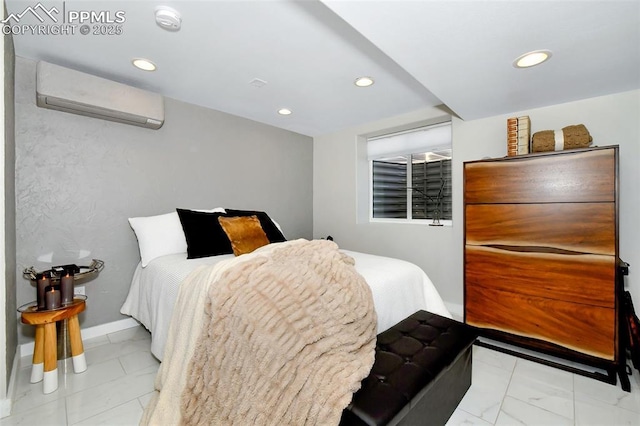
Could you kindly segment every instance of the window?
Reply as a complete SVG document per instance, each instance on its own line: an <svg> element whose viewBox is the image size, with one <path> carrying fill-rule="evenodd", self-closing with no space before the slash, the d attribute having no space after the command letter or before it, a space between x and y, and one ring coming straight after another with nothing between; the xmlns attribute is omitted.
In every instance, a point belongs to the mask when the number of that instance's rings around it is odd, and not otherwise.
<svg viewBox="0 0 640 426"><path fill-rule="evenodd" d="M371 217L375 219L428 219L438 224L440 220L452 220L451 195L451 157L452 153L451 134L451 122L435 125L373 138L367 139L367 151L371 173Z"/></svg>

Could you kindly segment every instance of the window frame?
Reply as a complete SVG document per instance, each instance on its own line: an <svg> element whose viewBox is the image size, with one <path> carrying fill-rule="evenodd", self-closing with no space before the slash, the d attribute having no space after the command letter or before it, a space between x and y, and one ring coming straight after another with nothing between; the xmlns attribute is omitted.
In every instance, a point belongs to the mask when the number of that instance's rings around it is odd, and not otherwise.
<svg viewBox="0 0 640 426"><path fill-rule="evenodd" d="M416 154L420 154L425 152L414 152L407 154L403 154L408 156L407 167L407 177L411 176L411 180L408 180L406 185L407 197L407 211L406 218L386 218L374 217L374 192L373 165L374 161L385 158L381 157L377 159L369 158L367 149L368 177L368 221L371 223L395 223L393 224L435 225L434 218L413 218L413 191L411 188L413 178L411 157ZM415 132L431 127L448 124L452 131L452 121L449 119L428 124L426 123L420 125L398 131L378 132L374 135L365 136L365 144L368 144L371 139L378 139L404 133ZM452 187L453 175L453 146L452 139L450 143L451 155L449 158L451 162L450 176L449 177ZM440 226L452 226L453 222L453 211L451 211L452 219L439 219ZM453 194L451 194L450 209L453 210Z"/></svg>

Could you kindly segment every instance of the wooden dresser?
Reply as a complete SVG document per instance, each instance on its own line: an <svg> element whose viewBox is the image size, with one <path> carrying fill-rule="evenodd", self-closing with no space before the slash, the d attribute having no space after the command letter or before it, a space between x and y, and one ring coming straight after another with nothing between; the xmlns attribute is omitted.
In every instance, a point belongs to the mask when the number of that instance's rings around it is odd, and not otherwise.
<svg viewBox="0 0 640 426"><path fill-rule="evenodd" d="M464 190L465 244L464 248L465 322L480 328L482 336L607 370L607 376L597 378L614 383L621 368L618 335L619 311L618 266L618 146L525 155L464 163Z"/></svg>

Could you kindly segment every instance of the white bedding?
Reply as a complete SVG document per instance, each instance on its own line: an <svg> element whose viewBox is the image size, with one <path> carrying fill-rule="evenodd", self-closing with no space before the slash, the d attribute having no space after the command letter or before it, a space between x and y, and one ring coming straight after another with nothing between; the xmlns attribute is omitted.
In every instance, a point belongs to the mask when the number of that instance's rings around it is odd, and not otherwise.
<svg viewBox="0 0 640 426"><path fill-rule="evenodd" d="M402 260L343 250L347 254L355 259L355 267L371 287L378 320L377 332L385 330L418 310L423 309L447 317L451 317L441 297L428 277L418 266ZM151 351L158 359L162 360L172 313L180 284L191 272L201 266L214 264L235 257L231 254L195 259L187 259L186 252L159 257L153 260L144 268L139 264L134 274L128 296L121 309L121 313L132 316L139 321L151 332L152 338Z"/></svg>

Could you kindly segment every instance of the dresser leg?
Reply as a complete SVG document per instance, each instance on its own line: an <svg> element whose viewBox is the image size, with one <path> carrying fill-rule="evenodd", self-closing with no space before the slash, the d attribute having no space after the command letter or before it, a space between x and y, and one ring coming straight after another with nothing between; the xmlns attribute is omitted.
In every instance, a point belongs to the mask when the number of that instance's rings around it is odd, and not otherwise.
<svg viewBox="0 0 640 426"><path fill-rule="evenodd" d="M630 392L631 390L630 381L625 368L625 364L623 363L624 364L618 366L618 371L617 371L620 381L621 387L623 391Z"/></svg>

